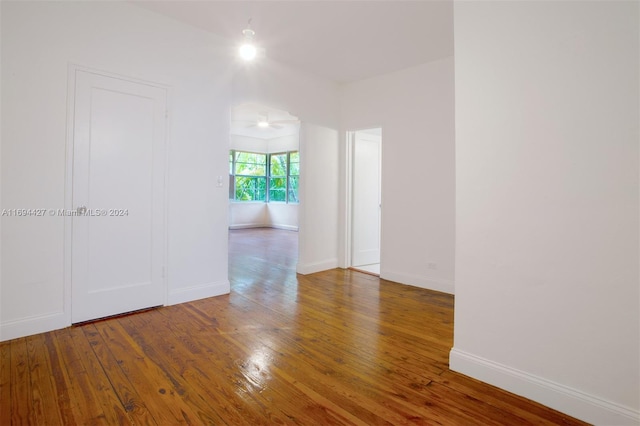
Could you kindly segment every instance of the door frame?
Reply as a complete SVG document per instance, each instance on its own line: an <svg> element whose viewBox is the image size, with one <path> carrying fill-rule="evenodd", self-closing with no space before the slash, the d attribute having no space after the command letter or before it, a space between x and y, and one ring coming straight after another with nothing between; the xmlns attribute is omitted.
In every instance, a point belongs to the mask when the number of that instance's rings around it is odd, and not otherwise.
<svg viewBox="0 0 640 426"><path fill-rule="evenodd" d="M353 266L353 198L354 190L353 192L354 150L356 133L363 131L377 128L382 129L381 125L374 125L355 129L347 130L345 136L346 140L345 149L346 147L345 158L345 229L345 251L344 253L345 267L349 268ZM381 136L380 147L380 160L379 164L380 180L380 191L382 192L382 138ZM380 224L380 248L382 252L382 218ZM382 269L382 257L379 261ZM382 207L380 213L382 216Z"/></svg>
<svg viewBox="0 0 640 426"><path fill-rule="evenodd" d="M69 63L67 73L67 116L65 150L66 154L65 161L65 173L64 210L69 211L73 209L73 173L74 141L76 78L77 72L85 72L111 78L115 78L133 83L146 85L158 88L166 91L166 105L165 138L164 143L165 149L163 165L165 173L162 192L163 198L163 239L162 258L161 262L163 266L162 275L162 281L164 297L163 305L167 305L168 297L168 270L167 266L168 252L168 198L169 150L170 130L169 117L171 88L169 85L136 78L120 74L88 67L73 63ZM64 244L63 251L63 313L67 324L72 325L72 216L64 216L63 221Z"/></svg>

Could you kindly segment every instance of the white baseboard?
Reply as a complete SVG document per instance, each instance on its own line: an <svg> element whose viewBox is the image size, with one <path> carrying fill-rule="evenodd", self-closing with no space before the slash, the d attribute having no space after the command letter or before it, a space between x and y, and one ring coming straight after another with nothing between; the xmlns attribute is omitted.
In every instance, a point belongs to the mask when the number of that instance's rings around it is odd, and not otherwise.
<svg viewBox="0 0 640 426"><path fill-rule="evenodd" d="M251 223L249 224L239 224L229 225L229 229L234 229L232 230L239 229L262 228L266 227L270 227L270 225L266 224L261 224Z"/></svg>
<svg viewBox="0 0 640 426"><path fill-rule="evenodd" d="M297 231L299 230L298 226L289 225L283 224L257 224L254 223L250 224L241 224L229 225L229 229L235 230L238 229L264 228L270 228L286 230L293 231Z"/></svg>
<svg viewBox="0 0 640 426"><path fill-rule="evenodd" d="M195 286L188 287L170 290L168 295L167 306L188 302L205 298L217 296L230 293L230 282L227 280L221 282L211 283L207 283Z"/></svg>
<svg viewBox="0 0 640 426"><path fill-rule="evenodd" d="M67 327L71 325L71 319L69 315L63 312L57 312L48 314L30 317L4 323L0 324L0 341L4 341L55 330Z"/></svg>
<svg viewBox="0 0 640 426"><path fill-rule="evenodd" d="M328 259L320 262L308 263L303 264L299 263L296 266L296 272L300 274L305 275L326 270L333 269L338 267L338 261L337 257L332 259Z"/></svg>
<svg viewBox="0 0 640 426"><path fill-rule="evenodd" d="M450 369L538 402L554 409L592 424L613 426L640 425L640 412L602 399L578 390L478 356L453 348L450 353Z"/></svg>
<svg viewBox="0 0 640 426"><path fill-rule="evenodd" d="M25 318L0 324L0 341L8 340L51 331L71 326L71 316L63 311L49 314ZM166 306L230 293L230 284L227 279L226 281L217 283L209 283L190 287L170 290Z"/></svg>
<svg viewBox="0 0 640 426"><path fill-rule="evenodd" d="M383 279L422 288L451 294L455 294L455 287L453 281L437 280L431 279L421 276L392 272L382 269L380 276Z"/></svg>
<svg viewBox="0 0 640 426"><path fill-rule="evenodd" d="M270 224L272 225L268 225L268 227L278 229L292 231L297 231L299 230L298 226L289 225L283 224Z"/></svg>

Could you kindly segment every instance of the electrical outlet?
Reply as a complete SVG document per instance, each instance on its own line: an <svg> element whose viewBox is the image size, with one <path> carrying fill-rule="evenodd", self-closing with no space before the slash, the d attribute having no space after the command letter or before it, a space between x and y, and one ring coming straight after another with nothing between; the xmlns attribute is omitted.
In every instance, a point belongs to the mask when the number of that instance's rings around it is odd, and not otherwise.
<svg viewBox="0 0 640 426"><path fill-rule="evenodd" d="M428 269L432 270L436 270L437 268L437 264L433 262L429 262L427 266L428 268Z"/></svg>

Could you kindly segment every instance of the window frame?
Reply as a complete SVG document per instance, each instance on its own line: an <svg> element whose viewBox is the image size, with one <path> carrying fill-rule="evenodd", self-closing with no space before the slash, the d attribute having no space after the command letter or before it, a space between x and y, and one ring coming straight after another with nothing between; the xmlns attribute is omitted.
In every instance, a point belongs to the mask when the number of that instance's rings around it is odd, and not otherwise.
<svg viewBox="0 0 640 426"><path fill-rule="evenodd" d="M232 160L232 164L231 168L232 174L230 174L230 195L233 194L233 198L229 197L229 199L235 202L246 203L263 203L268 202L268 180L269 158L268 154L258 152L235 150L230 150ZM257 199L247 200L240 200L236 199L237 194L236 179L237 176L246 178L265 179L265 195L264 200ZM254 175L238 174L236 173L237 157L236 153L244 153L264 156L265 160L264 169L266 174L262 175Z"/></svg>
<svg viewBox="0 0 640 426"><path fill-rule="evenodd" d="M297 187L295 191L296 196L296 200L291 202L290 195L292 190L291 185L291 177L294 176L296 177L299 184L300 172L300 159L299 150L294 151L287 151L287 193L286 198L288 204L299 204L299 193ZM291 161L290 161L292 153L298 153L298 173L292 176L291 169Z"/></svg>
<svg viewBox="0 0 640 426"><path fill-rule="evenodd" d="M288 197L289 183L289 154L288 150L283 152L276 152L267 154L268 156L268 178L267 182L268 196L268 202L279 203L289 203ZM285 178L285 200L271 200L271 178ZM284 154L285 156L285 169L286 167L285 175L272 175L272 162L271 160L273 156L280 156Z"/></svg>
<svg viewBox="0 0 640 426"><path fill-rule="evenodd" d="M257 203L271 203L294 204L299 204L299 200L297 196L299 190L295 189L296 200L291 200L291 193L293 189L291 185L291 180L292 176L299 179L299 150L268 153L264 153L230 149L230 156L231 162L230 166L229 187L229 200L233 202L244 203L252 202ZM236 176L243 177L265 179L265 200L240 200L236 199ZM245 175L236 173L237 153L246 153L260 155L264 155L266 160L265 169L265 175ZM271 200L271 177L282 178L286 177L285 201L275 200ZM282 175L273 176L271 173L271 157L286 154L286 176ZM298 153L298 174L291 175L291 153Z"/></svg>

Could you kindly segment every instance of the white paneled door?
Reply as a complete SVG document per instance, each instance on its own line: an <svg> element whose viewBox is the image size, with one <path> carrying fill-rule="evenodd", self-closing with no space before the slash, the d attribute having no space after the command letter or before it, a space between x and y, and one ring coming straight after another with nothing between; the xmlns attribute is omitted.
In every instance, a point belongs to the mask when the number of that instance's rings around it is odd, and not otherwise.
<svg viewBox="0 0 640 426"><path fill-rule="evenodd" d="M380 240L381 206L380 174L381 168L381 136L358 131L354 135L353 146L352 187L353 194L352 203L352 266L360 266L380 263Z"/></svg>
<svg viewBox="0 0 640 426"><path fill-rule="evenodd" d="M71 251L72 323L80 322L163 304L165 299L164 270L165 225L164 214L165 139L166 125L166 89L76 69L73 138L73 196Z"/></svg>

